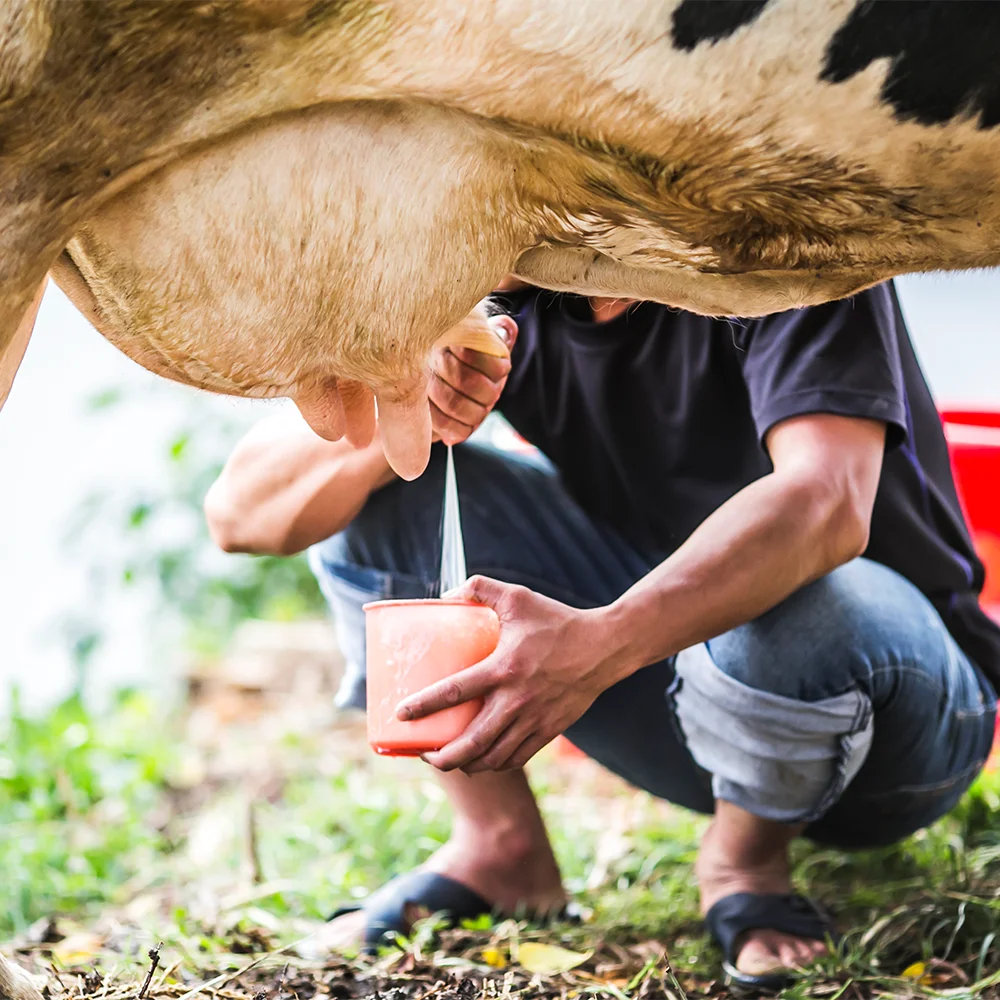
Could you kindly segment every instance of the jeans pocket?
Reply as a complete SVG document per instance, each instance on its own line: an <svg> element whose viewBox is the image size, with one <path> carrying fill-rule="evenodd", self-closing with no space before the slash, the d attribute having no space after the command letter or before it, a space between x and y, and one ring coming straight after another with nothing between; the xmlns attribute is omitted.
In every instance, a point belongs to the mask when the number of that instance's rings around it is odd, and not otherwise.
<svg viewBox="0 0 1000 1000"><path fill-rule="evenodd" d="M903 786L881 793L865 796L861 803L864 811L876 825L885 825L886 833L890 829L894 830L891 840L897 840L932 824L951 811L974 781L985 763L985 758L975 762L962 771L936 784Z"/></svg>
<svg viewBox="0 0 1000 1000"><path fill-rule="evenodd" d="M955 807L981 771L989 755L992 744L996 711L993 696L980 698L976 695L968 699L968 708L953 710L948 725L934 733L913 753L907 755L908 766L903 766L891 749L870 756L864 781L848 786L842 799L805 833L813 840L843 849L869 849L893 844L938 821Z"/></svg>
<svg viewBox="0 0 1000 1000"><path fill-rule="evenodd" d="M868 833L865 843L858 846L875 847L891 844L933 824L948 814L955 807L983 769L989 755L994 727L995 710L991 707L979 713L964 713L956 719L954 729L958 745L964 747L963 759L950 774L934 782L905 784L883 791L864 794L851 802L851 811L864 818Z"/></svg>

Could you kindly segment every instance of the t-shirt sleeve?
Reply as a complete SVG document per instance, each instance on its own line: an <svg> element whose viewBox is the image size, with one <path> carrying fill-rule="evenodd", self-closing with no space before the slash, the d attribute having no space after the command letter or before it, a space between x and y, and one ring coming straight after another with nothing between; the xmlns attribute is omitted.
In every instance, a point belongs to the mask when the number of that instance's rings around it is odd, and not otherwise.
<svg viewBox="0 0 1000 1000"><path fill-rule="evenodd" d="M757 432L762 443L768 431L782 420L811 413L826 413L879 420L887 423L887 447L897 447L907 436L906 394L899 348L901 316L890 282L847 299L752 320L736 337L743 364L743 371Z"/></svg>

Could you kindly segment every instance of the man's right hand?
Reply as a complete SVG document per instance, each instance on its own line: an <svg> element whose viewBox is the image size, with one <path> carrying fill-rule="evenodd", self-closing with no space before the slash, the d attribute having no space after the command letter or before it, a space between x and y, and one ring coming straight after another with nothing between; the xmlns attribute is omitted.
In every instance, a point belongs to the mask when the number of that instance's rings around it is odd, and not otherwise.
<svg viewBox="0 0 1000 1000"><path fill-rule="evenodd" d="M464 441L480 426L499 400L511 368L510 359L490 356L467 348L442 347L434 350L431 361L432 373L428 389L433 431L436 439L452 446ZM517 325L511 317L500 315L489 318L489 323L510 351L513 347L517 336Z"/></svg>

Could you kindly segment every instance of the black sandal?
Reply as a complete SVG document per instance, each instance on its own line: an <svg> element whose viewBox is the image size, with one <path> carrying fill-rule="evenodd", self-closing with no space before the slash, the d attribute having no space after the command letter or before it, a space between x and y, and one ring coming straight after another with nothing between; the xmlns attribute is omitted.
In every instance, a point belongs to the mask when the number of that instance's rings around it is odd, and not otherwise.
<svg viewBox="0 0 1000 1000"><path fill-rule="evenodd" d="M405 912L409 905L419 906L433 913L440 913L453 925L464 919L471 919L493 912L491 904L477 893L455 880L434 872L417 870L395 878L357 904L340 907L328 920L333 920L348 913L364 911L367 917L362 951L371 955L383 943L385 935L391 933L408 935L410 928Z"/></svg>
<svg viewBox="0 0 1000 1000"><path fill-rule="evenodd" d="M736 945L742 935L750 930L769 929L804 939L823 940L834 937L834 931L830 920L813 902L797 894L769 894L737 893L722 898L711 907L705 917L705 922L712 937L721 947L724 955L723 968L732 984L743 988L768 992L777 992L789 986L797 978L789 971L777 971L756 975L742 972L735 967L738 952Z"/></svg>
<svg viewBox="0 0 1000 1000"><path fill-rule="evenodd" d="M364 911L367 916L362 952L369 955L375 953L388 933L407 935L411 929L406 917L406 906L414 905L443 916L450 927L463 920L476 918L486 914L497 915L496 908L481 896L454 879L434 872L417 870L397 877L358 903L341 907L327 919L331 921L347 913ZM580 909L570 901L559 910L549 913L519 914L535 922L564 921L574 923L581 923Z"/></svg>

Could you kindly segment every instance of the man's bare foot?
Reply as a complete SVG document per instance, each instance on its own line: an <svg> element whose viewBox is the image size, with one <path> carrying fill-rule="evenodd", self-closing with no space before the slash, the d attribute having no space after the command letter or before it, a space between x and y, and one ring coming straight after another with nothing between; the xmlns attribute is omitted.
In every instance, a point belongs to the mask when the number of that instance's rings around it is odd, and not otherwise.
<svg viewBox="0 0 1000 1000"><path fill-rule="evenodd" d="M696 866L701 896L701 911L703 915L720 899L735 893L782 894L792 892L787 852L789 842L800 832L799 828L760 819L728 803L720 801L717 805L716 816L703 838ZM828 950L825 942L798 938L772 929L748 930L739 946L735 964L739 971L754 975L805 967Z"/></svg>
<svg viewBox="0 0 1000 1000"><path fill-rule="evenodd" d="M483 897L500 913L554 914L567 904L559 870L541 817L527 781L522 772L486 773L470 777L458 772L438 776L456 811L452 837L421 868L452 878ZM367 918L363 910L330 921L315 937L319 951L341 950L356 947L363 937ZM405 914L411 923L430 914L417 911Z"/></svg>

